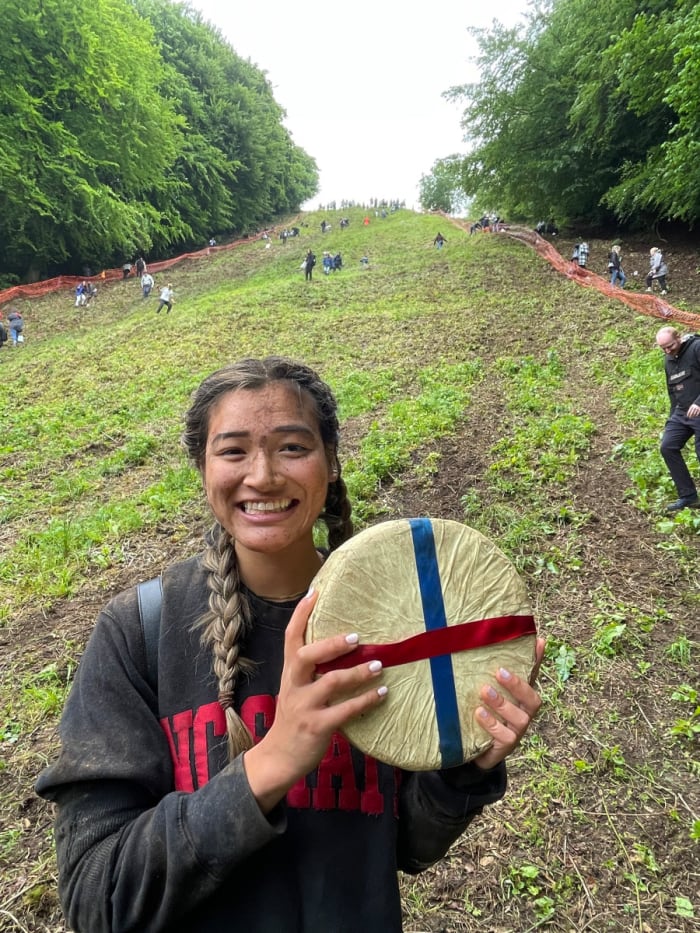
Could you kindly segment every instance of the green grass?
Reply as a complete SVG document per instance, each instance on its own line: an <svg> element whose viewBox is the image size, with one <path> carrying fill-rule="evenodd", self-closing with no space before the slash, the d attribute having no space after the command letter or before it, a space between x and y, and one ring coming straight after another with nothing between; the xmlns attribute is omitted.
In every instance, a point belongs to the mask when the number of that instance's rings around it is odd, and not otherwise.
<svg viewBox="0 0 700 933"><path fill-rule="evenodd" d="M493 538L525 577L540 629L550 637L542 683L544 714L510 761L510 793L439 868L403 884L407 929L434 930L635 930L678 930L700 914L693 878L698 874L697 743L700 724L697 696L700 512L667 519L658 511L670 488L656 442L667 409L653 324L612 301L556 275L525 246L500 236L469 237L455 228L442 252L432 248L437 218L400 211L363 227L358 209L346 231L319 234L320 213L306 214L299 243L254 243L170 270L178 299L170 316L154 314L155 301L143 304L136 281L105 286L89 311L75 311L69 291L24 304L28 341L21 352L3 351L0 364L8 394L0 437L0 633L4 640L0 708L0 881L0 929L60 930L46 808L23 809L36 773L56 749L53 730L97 607L116 588L150 575L175 556L194 552L208 520L199 478L186 461L179 439L191 392L205 375L234 358L278 353L303 359L323 373L338 397L342 436L341 456L358 526L395 515L442 508ZM308 248L342 250L344 271L306 283L298 267ZM612 505L642 543L621 536L605 510ZM624 492L611 503L605 483L626 475ZM586 474L596 468L599 496L586 489Z"/></svg>

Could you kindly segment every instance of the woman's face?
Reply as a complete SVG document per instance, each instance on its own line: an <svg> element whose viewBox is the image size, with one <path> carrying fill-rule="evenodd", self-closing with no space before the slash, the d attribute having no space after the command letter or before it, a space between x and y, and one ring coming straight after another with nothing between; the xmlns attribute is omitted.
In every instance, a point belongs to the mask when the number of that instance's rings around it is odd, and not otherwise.
<svg viewBox="0 0 700 933"><path fill-rule="evenodd" d="M332 468L321 435L312 400L306 392L287 382L275 382L256 390L241 389L230 392L221 397L210 412L209 427L202 475L207 498L216 518L235 540L237 549L274 554L303 542L313 546L313 526L325 503Z"/></svg>

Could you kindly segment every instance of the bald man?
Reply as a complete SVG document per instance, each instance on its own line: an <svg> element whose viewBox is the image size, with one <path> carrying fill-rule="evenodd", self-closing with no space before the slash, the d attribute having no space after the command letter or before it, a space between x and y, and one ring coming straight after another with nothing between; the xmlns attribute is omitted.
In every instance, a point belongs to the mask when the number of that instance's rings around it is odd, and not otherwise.
<svg viewBox="0 0 700 933"><path fill-rule="evenodd" d="M667 326L659 330L656 337L657 344L665 355L665 372L671 407L670 415L666 423L661 443L661 452L677 490L678 499L666 507L666 511L675 512L688 507L694 508L700 505L697 489L681 452L689 439L694 435L696 455L700 463L700 336L692 334L681 336L677 329Z"/></svg>

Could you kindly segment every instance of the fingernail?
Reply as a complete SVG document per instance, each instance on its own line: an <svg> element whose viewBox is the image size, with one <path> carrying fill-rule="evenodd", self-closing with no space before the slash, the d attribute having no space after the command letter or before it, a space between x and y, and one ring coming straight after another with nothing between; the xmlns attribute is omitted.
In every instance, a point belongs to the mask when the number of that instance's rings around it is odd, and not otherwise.
<svg viewBox="0 0 700 933"><path fill-rule="evenodd" d="M477 712L478 716L483 719L487 719L489 714L488 714L486 710L480 707Z"/></svg>
<svg viewBox="0 0 700 933"><path fill-rule="evenodd" d="M512 676L510 672L503 668L499 668L499 672L501 676L504 680L509 680Z"/></svg>
<svg viewBox="0 0 700 933"><path fill-rule="evenodd" d="M490 699L496 699L498 695L497 691L491 686L490 685L487 689L487 694Z"/></svg>
<svg viewBox="0 0 700 933"><path fill-rule="evenodd" d="M356 633L352 633L345 636L345 640L347 644L352 645L356 645L359 641L359 635Z"/></svg>
<svg viewBox="0 0 700 933"><path fill-rule="evenodd" d="M382 664L380 660L376 660L369 662L368 667L371 673L376 673L382 670Z"/></svg>
<svg viewBox="0 0 700 933"><path fill-rule="evenodd" d="M310 586L306 594L307 599L313 596L315 591L313 585L311 586Z"/></svg>
<svg viewBox="0 0 700 933"><path fill-rule="evenodd" d="M388 688L384 685L377 689L377 694L381 697L386 696L388 692Z"/></svg>

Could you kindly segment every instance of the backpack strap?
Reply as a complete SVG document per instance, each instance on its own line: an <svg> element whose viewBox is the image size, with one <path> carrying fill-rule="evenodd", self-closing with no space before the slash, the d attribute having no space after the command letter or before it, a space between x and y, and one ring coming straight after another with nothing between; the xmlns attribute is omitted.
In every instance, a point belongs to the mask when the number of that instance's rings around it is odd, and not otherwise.
<svg viewBox="0 0 700 933"><path fill-rule="evenodd" d="M158 651L161 621L162 593L162 576L137 584L137 590L139 614L145 648L148 682L157 693L158 679Z"/></svg>

